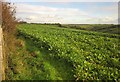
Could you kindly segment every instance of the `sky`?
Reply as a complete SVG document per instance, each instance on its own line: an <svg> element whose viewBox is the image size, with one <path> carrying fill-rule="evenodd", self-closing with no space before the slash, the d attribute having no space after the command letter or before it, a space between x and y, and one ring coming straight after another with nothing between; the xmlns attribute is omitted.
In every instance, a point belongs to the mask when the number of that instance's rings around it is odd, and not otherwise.
<svg viewBox="0 0 120 82"><path fill-rule="evenodd" d="M45 2L34 0L29 0L29 2L14 2L16 7L16 15L17 19L23 20L28 22L31 23L53 23L70 24L117 24L118 22L118 2L97 2L93 1L89 2L78 2L74 0L74 2L71 0L58 1L52 0L51 2L47 1Z"/></svg>

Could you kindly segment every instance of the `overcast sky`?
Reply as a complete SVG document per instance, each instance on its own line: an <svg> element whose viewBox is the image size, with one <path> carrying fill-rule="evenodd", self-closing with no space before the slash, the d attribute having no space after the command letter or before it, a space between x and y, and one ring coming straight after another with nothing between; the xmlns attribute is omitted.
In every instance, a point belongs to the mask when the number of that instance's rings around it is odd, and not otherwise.
<svg viewBox="0 0 120 82"><path fill-rule="evenodd" d="M28 22L46 23L54 23L71 24L116 24L118 21L118 2L86 2L71 2L71 0L65 0L61 2L57 2L58 0L55 3L55 0L54 0L51 2L49 2L46 0L46 2L40 2L37 0L36 1L35 3L35 0L29 0L29 2L15 2L15 4L17 12L16 17L20 19L22 19Z"/></svg>

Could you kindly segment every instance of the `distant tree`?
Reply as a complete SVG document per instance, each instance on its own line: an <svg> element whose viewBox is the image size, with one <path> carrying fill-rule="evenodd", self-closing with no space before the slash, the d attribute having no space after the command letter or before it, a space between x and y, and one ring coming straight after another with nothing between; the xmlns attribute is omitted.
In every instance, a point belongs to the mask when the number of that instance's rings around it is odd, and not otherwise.
<svg viewBox="0 0 120 82"><path fill-rule="evenodd" d="M19 21L20 24L26 24L28 22L24 21Z"/></svg>
<svg viewBox="0 0 120 82"><path fill-rule="evenodd" d="M59 22L58 25L59 27L63 27L62 26Z"/></svg>

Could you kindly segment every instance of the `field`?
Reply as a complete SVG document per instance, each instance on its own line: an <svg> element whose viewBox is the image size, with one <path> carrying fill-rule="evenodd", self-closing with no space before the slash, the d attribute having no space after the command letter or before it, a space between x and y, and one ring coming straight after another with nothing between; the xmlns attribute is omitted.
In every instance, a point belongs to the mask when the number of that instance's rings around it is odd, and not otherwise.
<svg viewBox="0 0 120 82"><path fill-rule="evenodd" d="M80 30L65 28L58 27L57 25L49 25L29 24L20 24L18 27L18 32L19 32L17 36L20 40L19 47L18 45L19 54L14 57L11 57L11 61L14 62L12 71L10 74L12 79L20 79L49 80L79 80L83 79L87 80L100 79L106 79L111 80L120 78L120 46L119 39L120 41L120 36L116 34L103 33L90 31Z"/></svg>
<svg viewBox="0 0 120 82"><path fill-rule="evenodd" d="M65 28L79 29L81 30L94 31L107 33L118 34L120 34L120 27L119 29L120 25L108 24L62 24L61 26Z"/></svg>

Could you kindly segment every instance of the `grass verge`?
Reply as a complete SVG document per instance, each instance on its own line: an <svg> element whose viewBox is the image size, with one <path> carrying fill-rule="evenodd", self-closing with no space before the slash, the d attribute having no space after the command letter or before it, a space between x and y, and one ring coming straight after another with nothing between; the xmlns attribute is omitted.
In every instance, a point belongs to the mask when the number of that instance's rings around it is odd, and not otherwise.
<svg viewBox="0 0 120 82"><path fill-rule="evenodd" d="M17 52L15 53L11 53L10 57L9 60L10 58L9 67L12 68L8 70L7 77L12 80L74 80L73 73L71 70L73 69L72 65L64 60L60 59L57 59L50 56L51 52L50 54L47 50L39 48L34 45L33 41L32 41L29 39L25 38L21 36L19 36L16 44L17 48Z"/></svg>

